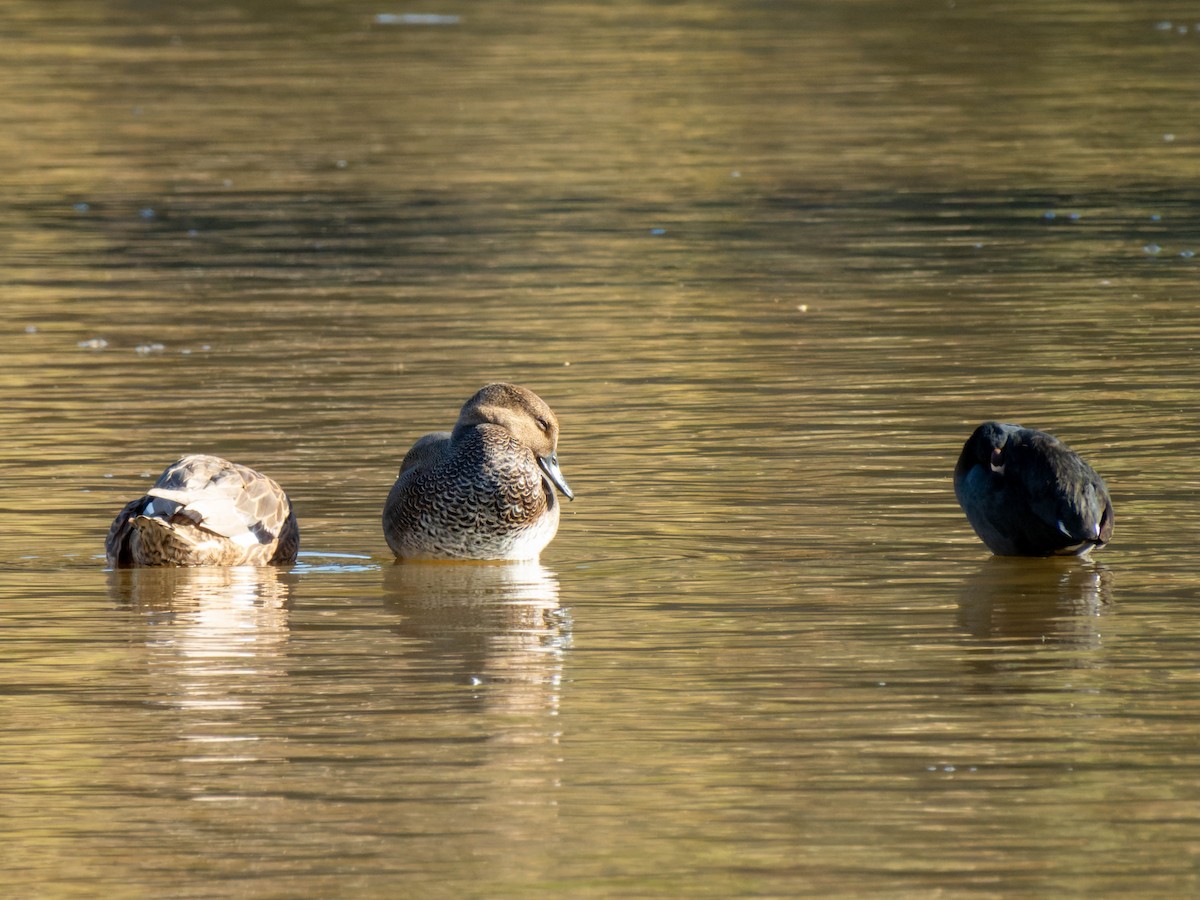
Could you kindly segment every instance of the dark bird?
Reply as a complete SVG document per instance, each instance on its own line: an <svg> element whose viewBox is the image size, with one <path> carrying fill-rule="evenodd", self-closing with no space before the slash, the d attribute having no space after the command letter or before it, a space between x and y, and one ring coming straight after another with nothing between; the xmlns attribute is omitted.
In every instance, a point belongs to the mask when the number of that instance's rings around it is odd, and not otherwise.
<svg viewBox="0 0 1200 900"><path fill-rule="evenodd" d="M572 493L559 468L556 450L560 427L552 410L540 397L524 387L503 383L485 385L464 404L452 432L434 432L419 438L406 455L385 504L382 521L385 538L397 558L414 559L535 560L557 531L561 511L555 489L571 500Z"/></svg>
<svg viewBox="0 0 1200 900"><path fill-rule="evenodd" d="M296 561L300 533L289 498L275 481L252 469L215 456L189 454L167 468L146 495L126 505L112 523L106 542L106 557L110 566L224 566L285 564Z"/></svg>
<svg viewBox="0 0 1200 900"><path fill-rule="evenodd" d="M989 420L978 427L965 444L954 471L955 494L975 532L994 554L1024 556L1083 555L1108 543L1113 529L1113 508L1103 479L1078 455L1051 434Z"/></svg>

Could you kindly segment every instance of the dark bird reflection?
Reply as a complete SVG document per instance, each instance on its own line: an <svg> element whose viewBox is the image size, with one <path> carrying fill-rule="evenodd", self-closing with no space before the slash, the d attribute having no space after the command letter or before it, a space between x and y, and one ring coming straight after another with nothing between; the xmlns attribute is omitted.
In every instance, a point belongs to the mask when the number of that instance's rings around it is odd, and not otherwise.
<svg viewBox="0 0 1200 900"><path fill-rule="evenodd" d="M418 641L434 677L451 677L462 684L500 684L531 689L501 692L511 705L557 705L557 685L561 676L562 652L571 644L570 617L559 607L559 583L555 574L538 563L500 564L448 562L399 562L384 569L385 606L400 615L395 632Z"/></svg>
<svg viewBox="0 0 1200 900"><path fill-rule="evenodd" d="M1093 648L1100 644L1099 619L1113 603L1113 577L1110 570L1093 562L1074 558L1031 559L992 557L961 585L958 621L975 638L998 640L1009 645L1030 641L1059 644L1079 648Z"/></svg>

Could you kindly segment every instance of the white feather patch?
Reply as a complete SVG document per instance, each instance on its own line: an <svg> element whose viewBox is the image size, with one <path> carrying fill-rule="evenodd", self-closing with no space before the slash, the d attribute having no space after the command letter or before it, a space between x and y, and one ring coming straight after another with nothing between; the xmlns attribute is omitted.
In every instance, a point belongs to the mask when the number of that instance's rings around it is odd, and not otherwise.
<svg viewBox="0 0 1200 900"><path fill-rule="evenodd" d="M203 496L192 499L184 508L185 512L207 530L245 544L258 543L257 539L248 529L248 524L245 518L228 498L220 496Z"/></svg>
<svg viewBox="0 0 1200 900"><path fill-rule="evenodd" d="M229 537L235 543L244 546L255 546L260 543L259 539L250 531L244 531L238 534Z"/></svg>

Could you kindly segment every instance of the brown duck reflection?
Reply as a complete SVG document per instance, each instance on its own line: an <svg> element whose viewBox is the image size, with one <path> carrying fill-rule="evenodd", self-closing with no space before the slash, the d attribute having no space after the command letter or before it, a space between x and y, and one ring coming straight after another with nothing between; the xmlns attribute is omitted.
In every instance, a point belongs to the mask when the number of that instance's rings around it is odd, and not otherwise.
<svg viewBox="0 0 1200 900"><path fill-rule="evenodd" d="M141 615L142 638L147 648L146 663L152 669L160 703L181 709L232 710L262 706L264 678L286 674L284 649L288 639L288 612L293 576L275 567L181 567L118 569L109 572L109 588L113 600ZM222 729L219 718L208 721L206 728ZM228 726L236 731L232 718Z"/></svg>
<svg viewBox="0 0 1200 900"><path fill-rule="evenodd" d="M435 658L434 670L444 673L449 668L455 679L474 684L498 683L530 689L501 691L508 706L556 705L557 691L552 689L560 680L562 651L570 644L570 619L559 607L559 583L554 573L537 563L501 564L449 562L399 562L384 568L385 606L399 614L397 633L420 641L423 656Z"/></svg>
<svg viewBox="0 0 1200 900"><path fill-rule="evenodd" d="M181 613L223 609L242 610L253 608L264 610L278 610L283 608L289 596L294 578L286 570L264 567L241 566L237 567L170 567L135 569L114 569L109 572L109 591L114 600L143 612L170 611Z"/></svg>
<svg viewBox="0 0 1200 900"><path fill-rule="evenodd" d="M1099 619L1113 603L1113 578L1110 570L1093 562L1070 558L1035 559L991 557L960 588L959 623L975 637L1014 643L1033 641L1089 649L1100 644Z"/></svg>

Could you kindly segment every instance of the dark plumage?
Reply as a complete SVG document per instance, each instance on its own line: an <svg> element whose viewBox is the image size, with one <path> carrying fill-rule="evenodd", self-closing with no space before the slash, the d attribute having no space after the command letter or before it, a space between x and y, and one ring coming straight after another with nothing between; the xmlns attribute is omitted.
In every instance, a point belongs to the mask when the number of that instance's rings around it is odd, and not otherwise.
<svg viewBox="0 0 1200 900"><path fill-rule="evenodd" d="M276 482L255 470L212 455L189 455L169 466L146 495L126 505L113 522L106 543L106 556L110 566L226 566L284 564L294 562L300 541L297 521L289 499Z"/></svg>
<svg viewBox="0 0 1200 900"><path fill-rule="evenodd" d="M397 557L421 559L535 560L557 531L560 511L555 488L569 499L574 497L559 469L556 451L559 430L555 414L543 400L524 387L496 382L480 389L462 408L453 432L434 432L421 437L409 451L386 501L382 519L385 538Z"/></svg>
<svg viewBox="0 0 1200 900"><path fill-rule="evenodd" d="M955 493L972 527L992 552L998 555L1043 556L1058 554L1085 554L1108 543L1113 529L1113 508L1103 480L1084 460L1058 439L1046 433L989 420L978 427L965 444L954 471Z"/></svg>

